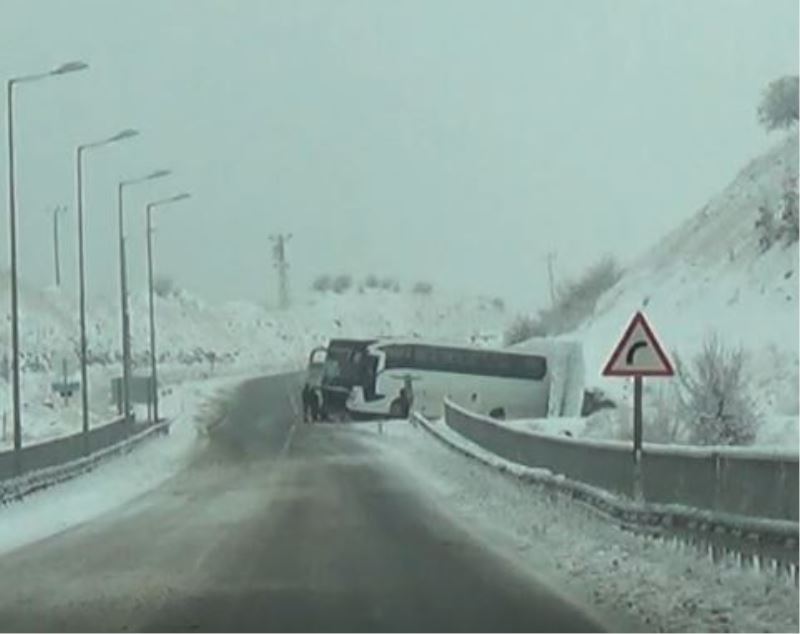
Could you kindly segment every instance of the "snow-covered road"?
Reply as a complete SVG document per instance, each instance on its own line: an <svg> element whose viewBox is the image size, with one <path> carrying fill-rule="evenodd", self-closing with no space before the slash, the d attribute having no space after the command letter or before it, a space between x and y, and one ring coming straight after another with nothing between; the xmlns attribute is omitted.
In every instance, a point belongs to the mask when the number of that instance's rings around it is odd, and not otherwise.
<svg viewBox="0 0 800 634"><path fill-rule="evenodd" d="M360 628L534 630L607 628L618 631L794 631L798 630L798 591L791 581L774 573L707 561L691 549L625 532L583 508L502 474L457 453L408 421L343 425L299 426L291 382L267 389L259 382L230 399L234 379L213 383L199 383L174 392L168 404L178 415L170 437L146 443L129 455L102 465L90 474L0 510L0 622L6 628L65 629L264 629L355 627ZM224 414L228 422L198 435ZM463 593L481 595L465 602Z"/></svg>

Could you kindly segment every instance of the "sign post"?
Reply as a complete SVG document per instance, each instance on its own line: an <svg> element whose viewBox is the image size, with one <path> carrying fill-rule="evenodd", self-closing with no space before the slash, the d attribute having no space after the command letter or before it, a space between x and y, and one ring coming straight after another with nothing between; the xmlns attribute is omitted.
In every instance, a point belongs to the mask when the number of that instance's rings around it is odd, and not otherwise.
<svg viewBox="0 0 800 634"><path fill-rule="evenodd" d="M642 312L636 312L611 355L602 372L603 376L634 377L633 429L633 488L634 498L638 501L644 501L641 464L642 456L643 422L643 376L674 376L674 368Z"/></svg>

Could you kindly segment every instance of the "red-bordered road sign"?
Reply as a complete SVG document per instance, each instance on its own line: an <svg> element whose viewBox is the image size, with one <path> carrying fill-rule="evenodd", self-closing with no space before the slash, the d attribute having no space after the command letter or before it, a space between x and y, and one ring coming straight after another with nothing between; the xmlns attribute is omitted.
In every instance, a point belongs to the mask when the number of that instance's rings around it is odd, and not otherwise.
<svg viewBox="0 0 800 634"><path fill-rule="evenodd" d="M605 376L674 376L674 370L670 361L642 312L637 312L632 319L601 373Z"/></svg>

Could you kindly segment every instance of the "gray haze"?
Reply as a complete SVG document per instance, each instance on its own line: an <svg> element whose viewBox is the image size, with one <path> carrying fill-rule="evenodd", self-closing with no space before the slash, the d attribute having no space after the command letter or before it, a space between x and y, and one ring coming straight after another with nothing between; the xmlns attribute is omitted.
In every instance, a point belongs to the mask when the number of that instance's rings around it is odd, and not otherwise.
<svg viewBox="0 0 800 634"><path fill-rule="evenodd" d="M74 144L103 138L126 126L140 128L142 137L88 155L86 206L90 291L109 295L117 290L115 182L163 167L175 169L174 178L129 191L128 219L134 290L143 287L144 271L141 205L150 199L187 189L195 198L162 213L157 238L160 270L207 298L271 299L275 285L266 236L275 230L295 233L289 251L295 288L304 288L318 272L385 273L410 281L422 278L456 289L503 295L534 306L546 298L544 255L557 250L556 276L574 275L607 250L629 259L695 210L732 178L743 163L774 141L758 127L754 113L763 86L776 76L797 72L797 1L562 1L220 1L0 0L0 78L41 71L75 58L87 61L91 71L19 87L16 100L22 273L28 282L41 286L52 282L50 227L45 209L63 202L71 207L64 226L67 289L75 289L73 153ZM0 191L6 199L5 128L3 124ZM2 259L7 262L7 219L2 215Z"/></svg>

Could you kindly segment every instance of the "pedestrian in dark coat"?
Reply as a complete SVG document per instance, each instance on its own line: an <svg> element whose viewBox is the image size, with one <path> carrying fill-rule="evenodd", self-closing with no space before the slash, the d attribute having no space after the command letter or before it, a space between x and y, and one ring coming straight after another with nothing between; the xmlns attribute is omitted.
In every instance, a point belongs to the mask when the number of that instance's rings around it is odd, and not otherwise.
<svg viewBox="0 0 800 634"><path fill-rule="evenodd" d="M304 422L311 422L313 414L312 405L312 399L316 400L312 389L308 383L303 386L302 395L303 418Z"/></svg>

